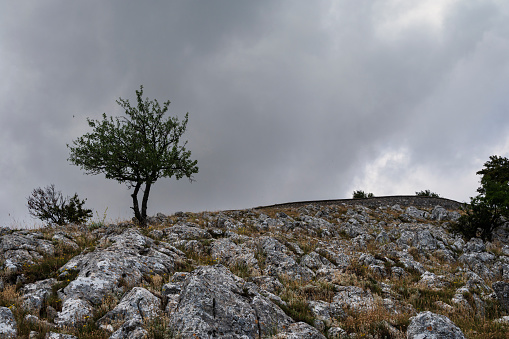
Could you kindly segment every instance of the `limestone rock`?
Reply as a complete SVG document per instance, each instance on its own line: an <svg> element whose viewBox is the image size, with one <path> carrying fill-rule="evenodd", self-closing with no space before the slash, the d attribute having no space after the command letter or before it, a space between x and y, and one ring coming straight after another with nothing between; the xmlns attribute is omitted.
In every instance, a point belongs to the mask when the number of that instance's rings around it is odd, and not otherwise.
<svg viewBox="0 0 509 339"><path fill-rule="evenodd" d="M143 327L143 323L139 318L135 318L125 322L120 328L111 335L109 339L142 339L146 338L148 333Z"/></svg>
<svg viewBox="0 0 509 339"><path fill-rule="evenodd" d="M498 281L494 283L493 283L492 287L496 294L498 300L499 300L501 307L507 311L509 311L509 283L502 281Z"/></svg>
<svg viewBox="0 0 509 339"><path fill-rule="evenodd" d="M61 327L76 327L85 323L93 314L93 309L92 304L83 299L71 298L67 298L62 305L62 311L57 313L57 315L54 320L55 324Z"/></svg>
<svg viewBox="0 0 509 339"><path fill-rule="evenodd" d="M369 291L366 291L359 287L355 286L338 286L337 288L338 292L334 295L333 301L334 307L346 308L357 312L361 312L371 310L374 306L374 299L372 295Z"/></svg>
<svg viewBox="0 0 509 339"><path fill-rule="evenodd" d="M110 328L116 329L116 324L122 324L131 320L138 320L142 322L160 316L161 300L144 288L140 287L134 287L131 291L126 294L115 308L107 313L97 322L99 327L112 330Z"/></svg>
<svg viewBox="0 0 509 339"><path fill-rule="evenodd" d="M183 240L187 240L208 239L212 236L205 230L192 223L186 223L184 224L178 224L168 228L162 229L164 236L170 241Z"/></svg>
<svg viewBox="0 0 509 339"><path fill-rule="evenodd" d="M13 338L11 339L17 338L17 324L15 320L14 316L9 308L5 307L0 307L0 337L7 339Z"/></svg>
<svg viewBox="0 0 509 339"><path fill-rule="evenodd" d="M12 232L14 233L4 235L0 237L0 261L8 272L16 272L24 265L32 265L41 259L46 255L50 256L54 255L55 247L50 241L44 239L42 234L38 232L24 234L23 232Z"/></svg>
<svg viewBox="0 0 509 339"><path fill-rule="evenodd" d="M72 335L59 333L53 332L48 332L45 337L45 339L78 339L77 337Z"/></svg>
<svg viewBox="0 0 509 339"><path fill-rule="evenodd" d="M39 314L45 300L48 298L52 291L52 286L56 284L57 280L53 278L48 279L25 285L20 291L22 295L21 299L22 301L22 306L26 311L36 313L34 314Z"/></svg>
<svg viewBox="0 0 509 339"><path fill-rule="evenodd" d="M291 324L288 328L272 337L275 339L326 339L326 337L320 333L317 329L303 322L300 322Z"/></svg>
<svg viewBox="0 0 509 339"><path fill-rule="evenodd" d="M259 275L260 269L257 261L254 255L255 251L244 244L238 245L228 238L216 239L211 245L210 254L217 262L227 266L242 265L248 268L249 272L254 275Z"/></svg>
<svg viewBox="0 0 509 339"><path fill-rule="evenodd" d="M416 207L410 206L405 211L406 214L413 218L418 219L425 220L423 219L428 219L430 218L430 214L428 212L417 209Z"/></svg>
<svg viewBox="0 0 509 339"><path fill-rule="evenodd" d="M258 245L261 253L265 258L266 269L264 270L267 275L271 275L277 277L286 277L293 280L298 280L309 281L315 276L314 272L309 268L299 265L291 255L291 252L282 244L278 240L271 237L261 237L258 241Z"/></svg>
<svg viewBox="0 0 509 339"><path fill-rule="evenodd" d="M234 275L222 265L200 267L187 276L184 282L177 307L170 319L171 326L184 338L192 338L194 334L202 338L220 337L225 338L256 338L270 334L275 329L282 329L289 326L292 321L279 307L263 296L247 286L244 280Z"/></svg>
<svg viewBox="0 0 509 339"><path fill-rule="evenodd" d="M445 316L426 311L427 312L422 312L411 318L410 324L407 330L407 338L412 339L466 339L462 332L450 319Z"/></svg>

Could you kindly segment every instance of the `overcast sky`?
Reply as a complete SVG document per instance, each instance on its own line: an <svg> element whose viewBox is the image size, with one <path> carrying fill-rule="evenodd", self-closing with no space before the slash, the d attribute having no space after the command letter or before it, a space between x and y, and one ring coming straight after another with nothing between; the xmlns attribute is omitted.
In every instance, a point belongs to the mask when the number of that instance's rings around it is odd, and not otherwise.
<svg viewBox="0 0 509 339"><path fill-rule="evenodd" d="M427 188L451 200L466 201L475 194L480 180L475 174L492 154L509 157L509 2L505 0L479 0L233 1L49 1L3 1L0 7L0 176L0 226L25 227L37 223L29 217L25 201L34 188L53 184L65 195L78 194L101 218L106 208L109 221L132 218L130 191L125 186L100 175L90 176L68 162L69 151L66 145L90 130L85 118L99 119L103 112L114 117L124 114L115 101L120 97L135 102L135 90L144 84L145 96L163 102L170 99L170 114L182 118L189 111L188 129L184 136L200 170L194 181L162 179L152 187L147 214L246 208L269 204L303 200L349 198L359 189L379 195L411 194Z"/></svg>

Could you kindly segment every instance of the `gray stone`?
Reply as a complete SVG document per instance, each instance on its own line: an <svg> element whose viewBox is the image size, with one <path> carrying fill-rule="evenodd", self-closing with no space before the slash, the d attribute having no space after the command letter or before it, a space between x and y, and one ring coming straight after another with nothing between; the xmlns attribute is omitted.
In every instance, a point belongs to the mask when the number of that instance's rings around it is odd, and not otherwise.
<svg viewBox="0 0 509 339"><path fill-rule="evenodd" d="M74 250L78 250L79 248L78 244L70 238L63 232L57 232L53 235L52 240L60 244L62 247Z"/></svg>
<svg viewBox="0 0 509 339"><path fill-rule="evenodd" d="M252 275L260 275L260 270L257 259L254 257L255 251L245 244L238 245L228 238L222 238L214 241L211 245L210 254L216 262L227 266L242 265L248 268L249 273Z"/></svg>
<svg viewBox="0 0 509 339"><path fill-rule="evenodd" d="M322 334L315 328L303 322L300 322L291 324L288 328L272 337L275 339L326 339L326 337Z"/></svg>
<svg viewBox="0 0 509 339"><path fill-rule="evenodd" d="M140 287L134 287L130 292L126 294L115 308L104 315L97 323L100 327L111 331L112 327L115 331L119 326L128 321L137 319L142 322L160 316L161 302L157 297L144 288Z"/></svg>
<svg viewBox="0 0 509 339"><path fill-rule="evenodd" d="M187 276L180 295L178 306L170 318L170 325L185 338L191 338L195 334L201 338L221 337L226 338L256 338L268 335L274 330L282 329L289 326L292 321L280 308L268 299L247 286L244 280L234 275L222 265L200 267Z"/></svg>
<svg viewBox="0 0 509 339"><path fill-rule="evenodd" d="M50 241L43 239L43 234L36 232L28 232L24 235L23 232L18 231L0 237L0 258L4 259L3 265L8 272L9 273L14 273L20 270L23 265L33 265L45 256L50 256L54 255L55 251L54 245Z"/></svg>
<svg viewBox="0 0 509 339"><path fill-rule="evenodd" d="M314 301L309 301L308 304L311 311L316 319L323 321L325 325L330 326L335 319L345 319L347 315L342 308L338 303L330 303L319 300Z"/></svg>
<svg viewBox="0 0 509 339"><path fill-rule="evenodd" d="M477 253L486 251L486 244L484 243L482 239L477 238L473 238L465 245L464 250L464 252L477 252Z"/></svg>
<svg viewBox="0 0 509 339"><path fill-rule="evenodd" d="M178 224L168 228L163 229L164 236L170 241L183 240L190 240L207 239L211 238L210 233L203 229L192 223L186 223L184 224Z"/></svg>
<svg viewBox="0 0 509 339"><path fill-rule="evenodd" d="M121 285L135 285L142 282L144 275L151 275L155 274L162 275L172 273L177 260L182 260L183 253L163 242L156 246L153 240L141 234L138 229L124 229L121 234L112 234L101 239L101 244L108 244L107 248L98 248L92 252L76 256L59 270L63 276L66 270L75 270L79 271L78 277L69 284L64 290L63 301L69 298L86 300L90 305L99 306L105 296L112 293L122 291Z"/></svg>
<svg viewBox="0 0 509 339"><path fill-rule="evenodd" d="M262 237L258 239L258 244L261 255L265 256L265 263L267 267L264 271L267 275L271 275L277 277L285 277L289 279L308 281L312 279L315 274L311 269L299 265L291 255L292 253L282 244L277 240L271 237Z"/></svg>
<svg viewBox="0 0 509 339"><path fill-rule="evenodd" d="M466 339L462 332L450 319L445 316L426 311L418 314L410 319L410 324L407 330L407 339Z"/></svg>
<svg viewBox="0 0 509 339"><path fill-rule="evenodd" d="M339 327L330 327L327 333L328 338L333 339L339 339L348 338L348 335L346 331Z"/></svg>
<svg viewBox="0 0 509 339"><path fill-rule="evenodd" d="M432 220L443 221L455 221L460 218L460 214L458 212L454 211L449 211L444 208L441 206L437 206L432 210L431 214L431 218Z"/></svg>
<svg viewBox="0 0 509 339"><path fill-rule="evenodd" d="M143 339L147 337L148 333L143 327L143 323L140 319L136 318L127 321L116 331L111 335L109 339Z"/></svg>
<svg viewBox="0 0 509 339"><path fill-rule="evenodd" d="M45 300L51 295L52 291L52 286L56 284L57 280L53 278L48 279L25 285L20 291L22 295L21 300L21 305L26 311L36 313L34 314L39 314Z"/></svg>
<svg viewBox="0 0 509 339"><path fill-rule="evenodd" d="M449 285L444 276L438 276L433 273L426 271L421 276L421 278L418 283L419 285L427 288L436 289L441 289Z"/></svg>
<svg viewBox="0 0 509 339"><path fill-rule="evenodd" d="M87 322L89 318L93 315L93 308L91 304L85 300L74 298L67 298L62 305L62 311L57 313L57 315L53 322L60 327L77 327Z"/></svg>
<svg viewBox="0 0 509 339"><path fill-rule="evenodd" d="M10 309L6 307L0 307L0 337L7 339L13 338L17 338L17 324L15 320L14 316Z"/></svg>
<svg viewBox="0 0 509 339"><path fill-rule="evenodd" d="M404 269L400 267L394 266L392 267L391 268L391 276L395 278L399 279L403 278L408 275Z"/></svg>
<svg viewBox="0 0 509 339"><path fill-rule="evenodd" d="M374 299L370 291L365 291L361 288L356 286L337 286L337 292L333 298L334 307L345 308L357 312L363 312L367 311L372 310L375 304Z"/></svg>
<svg viewBox="0 0 509 339"><path fill-rule="evenodd" d="M493 321L496 323L507 325L509 325L509 316L504 316L495 320Z"/></svg>
<svg viewBox="0 0 509 339"><path fill-rule="evenodd" d="M385 244L390 242L391 240L387 232L383 231L381 231L377 236L375 240L379 243L381 244Z"/></svg>
<svg viewBox="0 0 509 339"><path fill-rule="evenodd" d="M72 335L59 333L53 332L48 332L45 337L45 339L78 339L78 337Z"/></svg>
<svg viewBox="0 0 509 339"><path fill-rule="evenodd" d="M305 255L301 258L300 264L305 266L315 271L324 267L331 266L333 266L330 261L325 258L321 256L317 253L313 251Z"/></svg>
<svg viewBox="0 0 509 339"><path fill-rule="evenodd" d="M429 219L430 215L428 212L417 209L416 207L410 206L405 211L406 214L413 218L422 220L427 219Z"/></svg>
<svg viewBox="0 0 509 339"><path fill-rule="evenodd" d="M497 298L499 301L501 306L504 310L509 311L509 283L502 281L498 281L494 283L493 282L492 287L493 289L496 294Z"/></svg>

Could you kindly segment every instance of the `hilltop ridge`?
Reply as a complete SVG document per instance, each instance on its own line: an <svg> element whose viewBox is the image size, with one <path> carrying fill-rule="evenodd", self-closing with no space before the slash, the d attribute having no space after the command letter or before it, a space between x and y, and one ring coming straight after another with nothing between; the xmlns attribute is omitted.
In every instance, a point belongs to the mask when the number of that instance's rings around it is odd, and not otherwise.
<svg viewBox="0 0 509 339"><path fill-rule="evenodd" d="M459 217L459 203L447 199L401 196L351 200L300 202L258 207L252 209L197 213L179 212L169 216L160 213L149 219L149 228L140 228L129 222L106 225L72 225L30 230L0 229L0 263L3 269L0 282L0 334L7 338L204 338L416 338L423 335L453 338L507 338L509 319L509 229L506 225L497 231L491 243L475 238L468 241L448 232L448 226Z"/></svg>

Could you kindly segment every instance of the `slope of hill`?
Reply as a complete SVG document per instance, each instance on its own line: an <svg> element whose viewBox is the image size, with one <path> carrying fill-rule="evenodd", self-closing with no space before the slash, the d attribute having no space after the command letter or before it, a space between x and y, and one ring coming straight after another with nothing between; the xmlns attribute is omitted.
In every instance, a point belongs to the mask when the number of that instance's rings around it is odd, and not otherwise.
<svg viewBox="0 0 509 339"><path fill-rule="evenodd" d="M343 338L507 338L509 327L509 232L507 228L499 229L492 243L474 239L467 242L447 230L448 225L459 217L458 211L444 200L433 200L432 204L379 199L376 204L365 201L329 201L286 204L234 211L191 213L179 212L171 216L159 214L151 219L149 228L140 229L127 222L100 226L74 225L15 231L0 228L0 262L3 268L0 284L0 338Z"/></svg>

